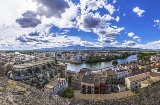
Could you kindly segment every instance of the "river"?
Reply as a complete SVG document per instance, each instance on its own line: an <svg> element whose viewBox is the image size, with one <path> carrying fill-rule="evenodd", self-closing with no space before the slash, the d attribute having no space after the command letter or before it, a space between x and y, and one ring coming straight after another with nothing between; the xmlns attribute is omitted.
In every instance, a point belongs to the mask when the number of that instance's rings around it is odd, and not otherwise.
<svg viewBox="0 0 160 105"><path fill-rule="evenodd" d="M92 63L88 63L76 64L66 63L67 65L67 70L76 71L77 72L82 68L87 68L91 70L103 69L102 68L113 66L112 65L112 61L108 61L110 62L102 62ZM130 63L132 61L137 60L137 55L132 55L124 59L117 59L118 63L119 64L123 64L127 62Z"/></svg>

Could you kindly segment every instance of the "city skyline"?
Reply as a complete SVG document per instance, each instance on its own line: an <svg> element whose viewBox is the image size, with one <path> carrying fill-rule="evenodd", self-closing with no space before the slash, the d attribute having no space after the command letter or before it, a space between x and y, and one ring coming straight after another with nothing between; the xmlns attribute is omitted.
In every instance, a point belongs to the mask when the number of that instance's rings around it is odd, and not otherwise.
<svg viewBox="0 0 160 105"><path fill-rule="evenodd" d="M121 0L122 1L116 0L28 0L20 1L10 0L6 0L0 3L1 10L0 11L1 15L0 20L1 20L0 25L0 49L15 49L15 50L19 49L26 50L46 48L73 46L79 45L89 47L127 47L136 48L155 49L159 49L160 45L159 33L160 31L160 16L158 13L159 5L160 1L130 0L131 1Z"/></svg>

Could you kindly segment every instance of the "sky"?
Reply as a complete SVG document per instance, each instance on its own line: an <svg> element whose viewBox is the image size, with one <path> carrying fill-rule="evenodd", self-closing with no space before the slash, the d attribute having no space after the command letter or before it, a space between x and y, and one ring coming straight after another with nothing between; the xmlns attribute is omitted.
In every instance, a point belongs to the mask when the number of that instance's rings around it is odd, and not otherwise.
<svg viewBox="0 0 160 105"><path fill-rule="evenodd" d="M0 2L0 49L7 50L26 50L46 48L73 46L79 45L89 47L122 47L158 49L160 48L160 13L159 15L160 5L159 7L160 1L158 0L4 0Z"/></svg>

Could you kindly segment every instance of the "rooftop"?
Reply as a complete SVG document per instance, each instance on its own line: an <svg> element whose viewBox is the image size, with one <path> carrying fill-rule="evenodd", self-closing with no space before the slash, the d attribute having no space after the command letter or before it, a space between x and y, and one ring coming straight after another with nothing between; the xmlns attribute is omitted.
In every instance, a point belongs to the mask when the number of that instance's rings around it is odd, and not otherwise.
<svg viewBox="0 0 160 105"><path fill-rule="evenodd" d="M58 78L58 79L50 82L46 85L44 86L48 89L52 89L53 88L63 81L67 79L65 78Z"/></svg>
<svg viewBox="0 0 160 105"><path fill-rule="evenodd" d="M144 73L133 76L127 77L131 82L134 81L140 80L147 77L147 76L151 76L149 74L149 72Z"/></svg>
<svg viewBox="0 0 160 105"><path fill-rule="evenodd" d="M151 85L151 82L148 80L143 80L145 81L141 81L141 83Z"/></svg>
<svg viewBox="0 0 160 105"><path fill-rule="evenodd" d="M98 76L84 76L83 78L83 82L86 83L93 83L91 84L99 83L97 84L101 83L105 83L107 78L108 77Z"/></svg>

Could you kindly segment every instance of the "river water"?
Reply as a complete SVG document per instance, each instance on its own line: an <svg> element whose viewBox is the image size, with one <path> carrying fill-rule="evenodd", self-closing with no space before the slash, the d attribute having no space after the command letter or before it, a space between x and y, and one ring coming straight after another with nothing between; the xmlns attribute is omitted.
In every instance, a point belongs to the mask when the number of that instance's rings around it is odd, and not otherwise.
<svg viewBox="0 0 160 105"><path fill-rule="evenodd" d="M66 63L67 65L67 70L76 71L77 72L82 68L87 68L91 70L103 69L102 68L113 66L112 65L112 61L108 61L110 62L102 62L92 63L88 63L76 64ZM127 62L130 63L132 61L137 60L137 55L132 55L124 59L117 59L118 63L119 64L123 64Z"/></svg>

